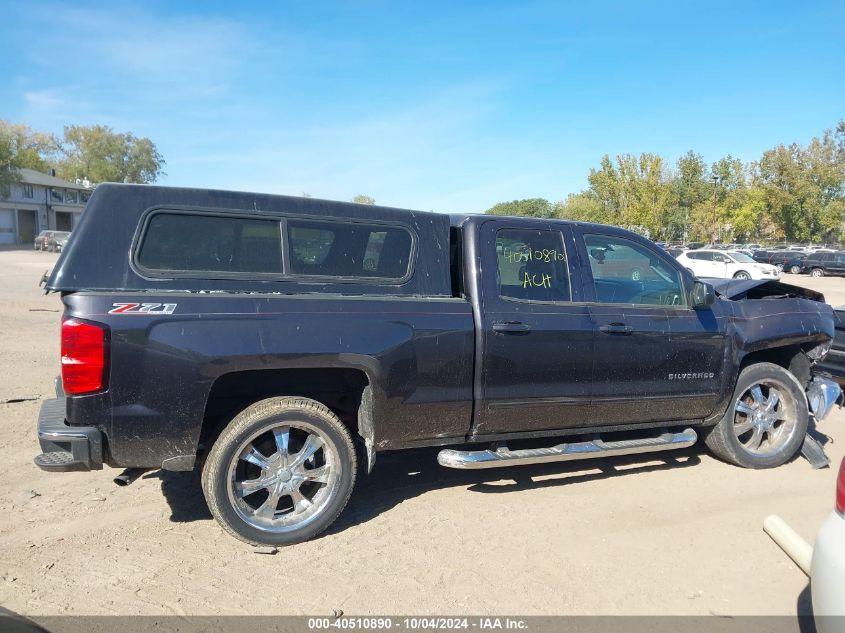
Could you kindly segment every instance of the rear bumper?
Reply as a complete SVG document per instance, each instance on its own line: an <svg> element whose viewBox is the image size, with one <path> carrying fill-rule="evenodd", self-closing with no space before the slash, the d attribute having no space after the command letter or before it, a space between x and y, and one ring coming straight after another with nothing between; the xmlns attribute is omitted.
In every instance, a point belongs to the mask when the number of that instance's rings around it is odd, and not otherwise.
<svg viewBox="0 0 845 633"><path fill-rule="evenodd" d="M41 470L56 472L98 470L103 468L103 441L102 434L97 428L72 426L67 425L65 419L65 397L45 400L42 404L38 419L38 435L42 453L34 458L34 462Z"/></svg>

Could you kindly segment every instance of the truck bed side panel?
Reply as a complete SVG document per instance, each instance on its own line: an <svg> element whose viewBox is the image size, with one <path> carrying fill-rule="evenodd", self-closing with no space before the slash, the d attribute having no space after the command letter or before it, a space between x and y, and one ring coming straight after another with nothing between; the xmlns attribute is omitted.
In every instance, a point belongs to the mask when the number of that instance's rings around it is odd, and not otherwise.
<svg viewBox="0 0 845 633"><path fill-rule="evenodd" d="M307 368L345 368L363 371L373 391L376 448L399 448L422 439L464 437L470 426L472 406L473 323L470 305L462 299L344 297L320 295L295 296L181 293L137 294L74 293L64 296L67 315L102 323L110 327L111 366L107 393L68 398L68 419L71 424L97 424L106 435L112 462L120 466L160 466L165 459L195 454L208 396L217 378L233 372ZM134 302L177 304L172 314L109 313L115 303ZM281 384L277 395L299 395L287 393Z"/></svg>

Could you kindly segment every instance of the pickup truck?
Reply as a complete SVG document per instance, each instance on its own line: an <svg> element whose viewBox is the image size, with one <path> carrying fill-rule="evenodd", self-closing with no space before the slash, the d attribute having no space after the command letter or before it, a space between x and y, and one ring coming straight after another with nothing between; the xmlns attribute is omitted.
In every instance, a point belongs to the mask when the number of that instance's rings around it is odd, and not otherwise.
<svg viewBox="0 0 845 633"><path fill-rule="evenodd" d="M201 471L203 492L213 516L231 535L253 544L289 544L313 537L328 527L345 507L359 471L371 471L379 452L437 446L439 464L452 468L485 468L685 448L702 439L723 460L748 468L773 468L791 459L801 447L811 418L822 419L839 395L839 386L813 369L832 345L834 315L821 294L775 281L699 280L651 241L620 228L559 220L467 214L458 216L304 198L182 188L106 184L98 187L45 285L62 296L61 375L56 397L43 403L37 426L42 450L34 462L47 472L111 467Z"/></svg>

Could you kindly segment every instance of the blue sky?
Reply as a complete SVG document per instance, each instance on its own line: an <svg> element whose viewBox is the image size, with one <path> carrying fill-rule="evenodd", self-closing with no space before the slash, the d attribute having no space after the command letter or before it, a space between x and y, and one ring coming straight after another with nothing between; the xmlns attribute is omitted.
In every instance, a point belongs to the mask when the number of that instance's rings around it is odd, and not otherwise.
<svg viewBox="0 0 845 633"><path fill-rule="evenodd" d="M845 2L682 3L536 2L252 2L237 6L231 2L57 3L0 1L0 117L59 133L63 125L101 123L153 139L168 162L163 184L236 189L342 199L364 192L383 204L441 211L482 211L498 201L540 196L555 201L586 187L586 176L604 154L656 152L673 161L691 147L711 162L728 153L748 161L778 143L805 142L845 116Z"/></svg>

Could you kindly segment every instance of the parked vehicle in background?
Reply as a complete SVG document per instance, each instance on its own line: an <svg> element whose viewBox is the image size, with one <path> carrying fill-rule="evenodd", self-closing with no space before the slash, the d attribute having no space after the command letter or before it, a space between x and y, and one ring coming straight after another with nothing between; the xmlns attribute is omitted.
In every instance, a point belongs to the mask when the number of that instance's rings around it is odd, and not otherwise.
<svg viewBox="0 0 845 633"><path fill-rule="evenodd" d="M819 364L819 368L833 377L840 385L845 386L845 305L834 308L834 319L835 333L831 348L828 353L827 357Z"/></svg>
<svg viewBox="0 0 845 633"><path fill-rule="evenodd" d="M673 257L677 258L681 254L689 250L685 247L670 247L666 249L669 254Z"/></svg>
<svg viewBox="0 0 845 633"><path fill-rule="evenodd" d="M758 249L752 252L752 258L759 263L769 263L769 256L773 251L768 250L764 249Z"/></svg>
<svg viewBox="0 0 845 633"><path fill-rule="evenodd" d="M53 252L59 252L70 235L70 232L58 231L52 231L46 242L46 250Z"/></svg>
<svg viewBox="0 0 845 633"><path fill-rule="evenodd" d="M71 236L71 233L67 233L67 235L59 238L55 238L55 242L56 246L55 248L56 252L61 252L65 247L67 243Z"/></svg>
<svg viewBox="0 0 845 633"><path fill-rule="evenodd" d="M760 250L763 248L761 244L755 244L757 243L753 244L746 244L745 247L746 248L752 251Z"/></svg>
<svg viewBox="0 0 845 633"><path fill-rule="evenodd" d="M53 231L46 230L41 232L34 238L34 249L37 250L43 251L47 250L47 241L52 237Z"/></svg>
<svg viewBox="0 0 845 633"><path fill-rule="evenodd" d="M768 263L774 265L781 271L785 270L787 267L787 262L800 258L806 257L806 255L797 251L791 250L778 250L768 252Z"/></svg>
<svg viewBox="0 0 845 633"><path fill-rule="evenodd" d="M845 252L841 251L832 252L818 253L810 255L805 259L802 265L802 272L808 273L814 277L822 277L826 275L845 275Z"/></svg>
<svg viewBox="0 0 845 633"><path fill-rule="evenodd" d="M793 274L800 274L803 269L803 264L806 258L806 255L800 254L799 256L788 259L777 265L780 270Z"/></svg>
<svg viewBox="0 0 845 633"><path fill-rule="evenodd" d="M759 279L778 279L779 271L775 266L759 263L747 255L736 251L720 251L709 249L699 249L681 254L675 259L696 276L708 278Z"/></svg>
<svg viewBox="0 0 845 633"><path fill-rule="evenodd" d="M813 613L818 633L842 633L845 628L845 458L839 467L835 488L834 507L818 531L814 545L808 543L779 517L771 515L764 520L764 529L772 538L810 578Z"/></svg>

